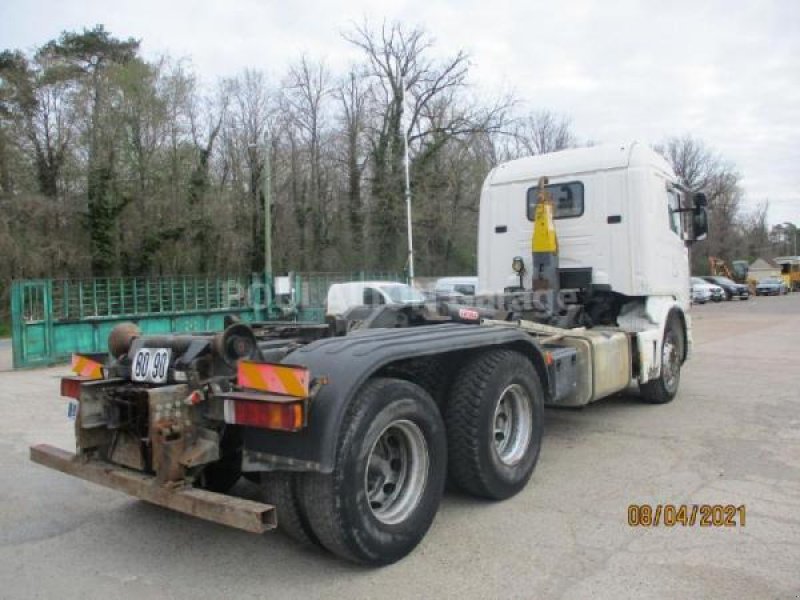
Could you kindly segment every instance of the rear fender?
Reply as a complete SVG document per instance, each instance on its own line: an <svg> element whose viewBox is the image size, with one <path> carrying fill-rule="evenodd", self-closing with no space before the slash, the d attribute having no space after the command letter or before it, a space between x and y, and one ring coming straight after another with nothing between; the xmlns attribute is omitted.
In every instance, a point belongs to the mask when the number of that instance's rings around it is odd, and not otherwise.
<svg viewBox="0 0 800 600"><path fill-rule="evenodd" d="M333 470L342 424L348 407L362 385L379 370L396 361L435 355L448 352L497 347L513 347L528 354L539 370L544 388L548 389L547 380L540 367L543 363L541 351L531 336L516 328L501 326L481 326L450 323L446 324L396 329L378 329L355 332L346 336L316 341L287 355L283 362L309 368L314 379L326 381L311 403L307 427L300 432L288 433L251 428L244 429L244 470L257 471L266 469L329 472Z"/></svg>

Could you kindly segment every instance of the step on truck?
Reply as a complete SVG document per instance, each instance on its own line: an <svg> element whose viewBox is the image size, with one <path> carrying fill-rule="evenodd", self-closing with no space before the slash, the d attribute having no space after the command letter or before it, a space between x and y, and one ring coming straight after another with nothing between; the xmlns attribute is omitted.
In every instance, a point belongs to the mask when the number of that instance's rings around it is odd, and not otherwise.
<svg viewBox="0 0 800 600"><path fill-rule="evenodd" d="M412 551L429 529L438 509L447 478L465 494L500 501L516 495L527 485L540 454L544 405L580 407L637 384L643 402L669 403L678 391L681 369L692 345L687 244L706 235L705 196L684 189L667 163L648 147L636 144L571 150L512 161L494 168L485 181L480 199L478 295L451 302L356 307L324 324L229 322L222 333L149 335L131 323L118 325L109 335L107 355L74 355L74 375L60 382L75 424L76 448L73 453L43 444L30 448L32 461L180 512L257 533L277 527L300 542L321 547L342 558L371 565L392 563ZM229 493L241 476L259 484L263 501L241 499Z"/></svg>

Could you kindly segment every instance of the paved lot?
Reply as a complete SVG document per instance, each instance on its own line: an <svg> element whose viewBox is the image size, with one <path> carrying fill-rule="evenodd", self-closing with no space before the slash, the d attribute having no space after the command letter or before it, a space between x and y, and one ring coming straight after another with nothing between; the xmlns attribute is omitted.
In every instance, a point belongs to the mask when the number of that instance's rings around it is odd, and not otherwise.
<svg viewBox="0 0 800 600"><path fill-rule="evenodd" d="M471 597L634 598L662 597L798 598L800 586L800 293L789 297L753 299L695 308L695 358L686 365L680 396L668 406L645 406L633 396L622 396L579 410L548 410L542 457L529 487L508 502L493 504L448 494L429 535L409 558L381 570L360 569L314 551L302 549L278 535L254 536L177 515L27 462L27 445L44 441L70 449L72 434L56 391L62 368L0 374L0 598L252 598ZM745 503L748 521L745 528L631 528L626 524L629 503ZM245 482L237 488L244 495L254 495L254 488Z"/></svg>
<svg viewBox="0 0 800 600"><path fill-rule="evenodd" d="M0 340L0 372L11 370L12 366L11 347L11 342L10 338L4 338Z"/></svg>

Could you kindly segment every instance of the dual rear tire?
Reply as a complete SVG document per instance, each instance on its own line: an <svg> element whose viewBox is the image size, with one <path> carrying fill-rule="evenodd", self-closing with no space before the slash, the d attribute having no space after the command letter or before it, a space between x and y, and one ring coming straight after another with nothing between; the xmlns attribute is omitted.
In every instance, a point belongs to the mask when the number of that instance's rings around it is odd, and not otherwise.
<svg viewBox="0 0 800 600"><path fill-rule="evenodd" d="M539 377L530 360L517 352L509 350L494 350L476 356L463 367L456 380L446 411L450 480L459 488L473 495L494 500L502 500L517 494L528 482L538 459L543 431L544 395Z"/></svg>
<svg viewBox="0 0 800 600"><path fill-rule="evenodd" d="M420 387L403 379L377 378L367 383L355 399L345 416L332 474L308 473L301 478L300 504L321 546L341 557L360 563L379 565L392 563L409 553L422 539L433 521L443 493L446 471L446 439L443 421L434 400Z"/></svg>
<svg viewBox="0 0 800 600"><path fill-rule="evenodd" d="M345 416L332 473L270 473L261 475L264 501L277 506L279 528L291 538L304 544L318 546L353 562L375 565L389 564L408 554L426 534L437 512L443 491L446 473L446 437L440 412L430 395L422 388L408 381L389 378L376 378L366 384L351 405Z"/></svg>
<svg viewBox="0 0 800 600"><path fill-rule="evenodd" d="M278 507L278 526L293 539L307 544L318 545L343 558L362 564L381 565L395 562L413 550L426 534L437 512L448 474L457 487L473 495L498 500L517 494L528 481L538 458L542 434L544 397L537 373L529 360L514 350L491 350L474 357L458 372L443 415L432 398L422 387L402 379L376 378L365 384L345 414L332 473L274 473L263 475L264 499Z"/></svg>

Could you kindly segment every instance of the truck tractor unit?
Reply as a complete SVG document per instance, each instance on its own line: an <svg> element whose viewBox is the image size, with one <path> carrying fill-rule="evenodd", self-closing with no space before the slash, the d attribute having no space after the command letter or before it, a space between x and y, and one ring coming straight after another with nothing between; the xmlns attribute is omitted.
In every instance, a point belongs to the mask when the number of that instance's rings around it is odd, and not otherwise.
<svg viewBox="0 0 800 600"><path fill-rule="evenodd" d="M478 294L467 301L358 306L322 324L287 322L242 323L230 320L223 332L164 335L143 333L132 323L118 325L109 336L107 355L73 355L74 376L62 378L61 389L75 423L76 449L72 453L45 444L31 447L32 461L186 514L257 533L277 527L299 542L320 547L344 559L371 565L389 564L410 553L425 535L438 510L447 479L465 494L500 501L519 493L528 483L540 455L545 405L579 407L637 385L642 401L658 404L674 399L691 345L690 301L687 244L706 235L705 196L684 190L665 160L644 145L635 144L571 150L513 161L494 168L485 180L480 201ZM243 499L229 493L242 476L260 485L263 501Z"/></svg>

